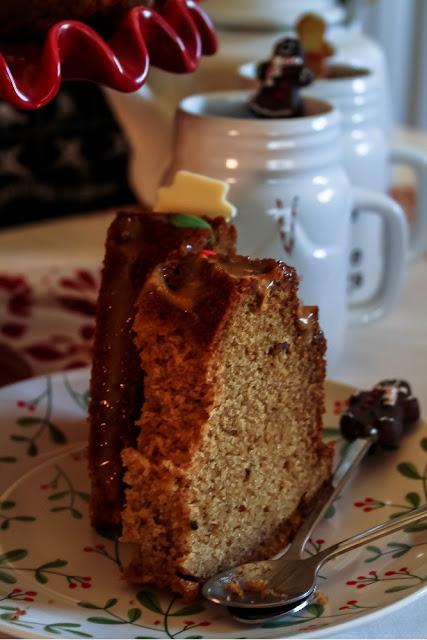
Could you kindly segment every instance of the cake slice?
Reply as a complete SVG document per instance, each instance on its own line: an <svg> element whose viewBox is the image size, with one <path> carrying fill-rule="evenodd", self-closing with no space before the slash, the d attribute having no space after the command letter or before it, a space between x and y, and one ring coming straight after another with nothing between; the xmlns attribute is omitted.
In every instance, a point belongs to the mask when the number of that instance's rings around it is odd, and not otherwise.
<svg viewBox="0 0 427 640"><path fill-rule="evenodd" d="M124 212L118 214L109 229L96 317L96 326L90 394L91 398L89 410L90 431L89 442L89 469L91 481L91 521L97 527L120 525L123 502L123 469L121 454L123 448L135 446L138 432L134 422L140 417L144 396L144 375L133 339L132 327L135 316L135 303L147 276L153 267L167 258L170 253L177 250L180 254L203 249L215 249L227 253L235 251L235 229L222 218L212 219L202 228L182 228L173 225L180 224L202 223L186 217L177 220L175 216L136 212Z"/></svg>
<svg viewBox="0 0 427 640"><path fill-rule="evenodd" d="M247 560L269 558L283 548L300 523L314 496L330 476L332 452L322 441L322 415L324 407L325 343L314 307L300 307L297 294L297 279L294 269L273 260L253 260L237 256L209 255L202 253L183 256L176 254L152 270L138 299L134 328L144 379L145 400L139 422L140 432L137 445L123 451L127 484L125 508L122 515L124 540L134 544L134 558L125 575L130 580L167 588L190 599L198 594L200 583L221 570Z"/></svg>

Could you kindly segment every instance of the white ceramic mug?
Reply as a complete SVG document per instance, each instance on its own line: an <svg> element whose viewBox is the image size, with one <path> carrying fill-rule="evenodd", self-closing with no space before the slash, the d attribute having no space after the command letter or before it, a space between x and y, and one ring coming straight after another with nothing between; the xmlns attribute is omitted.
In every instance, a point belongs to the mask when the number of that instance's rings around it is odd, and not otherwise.
<svg viewBox="0 0 427 640"><path fill-rule="evenodd" d="M342 162L352 184L357 186L387 193L390 181L390 164L408 165L414 172L416 177L417 201L415 215L410 231L408 259L412 260L418 257L427 250L427 154L421 150L408 145L390 145L385 125L385 117L380 86L377 78L370 70L338 65L331 65L331 78L318 80L304 93L331 102L340 111L342 118ZM380 284L385 230L383 225L376 215L367 212L354 218L353 223L351 261L351 301L356 302L365 300L374 295Z"/></svg>
<svg viewBox="0 0 427 640"><path fill-rule="evenodd" d="M330 102L341 112L342 134L341 141L343 166L354 186L387 193L390 180L390 164L408 165L414 172L417 180L417 203L415 217L411 226L408 259L414 259L427 250L427 153L410 145L391 145L387 131L386 117L383 111L383 101L378 77L369 70L343 65L331 65L331 77L316 81L302 92L307 96L311 96ZM382 278L385 227L376 214L365 211L353 218L352 247L350 254L350 300L355 303L365 301L374 296L380 285ZM238 74L255 86L256 67L254 63L248 63L239 68Z"/></svg>
<svg viewBox="0 0 427 640"><path fill-rule="evenodd" d="M402 209L387 196L352 189L340 162L339 140L340 136L339 114L330 104L308 98L305 105L308 115L302 118L273 120L255 120L245 107L250 94L246 92L219 92L189 97L183 100L177 113L173 162L163 180L166 185L178 169L185 169L225 180L230 184L230 199L237 207L238 248L241 253L257 257L276 257L294 266L301 277L300 294L305 304L319 306L321 323L328 340L328 364L334 366L343 347L346 323L361 322L381 316L395 304L402 287L407 247L407 226ZM373 210L385 221L387 242L381 286L375 298L367 303L349 307L347 290L352 213L366 209Z"/></svg>

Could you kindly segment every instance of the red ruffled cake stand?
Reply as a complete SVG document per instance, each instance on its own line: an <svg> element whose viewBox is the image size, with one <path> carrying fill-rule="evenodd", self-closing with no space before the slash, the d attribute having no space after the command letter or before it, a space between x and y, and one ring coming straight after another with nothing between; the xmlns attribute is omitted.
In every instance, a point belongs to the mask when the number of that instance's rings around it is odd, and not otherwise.
<svg viewBox="0 0 427 640"><path fill-rule="evenodd" d="M0 42L0 97L16 107L23 109L37 109L49 103L58 93L62 80L85 80L105 85L123 92L134 92L145 83L150 65L174 73L186 73L196 70L202 55L210 55L216 53L217 39L211 21L195 0L166 0L157 11L141 6L126 11L111 37L105 38L85 23L71 20L61 21L50 28L43 41L27 43L12 43Z"/></svg>

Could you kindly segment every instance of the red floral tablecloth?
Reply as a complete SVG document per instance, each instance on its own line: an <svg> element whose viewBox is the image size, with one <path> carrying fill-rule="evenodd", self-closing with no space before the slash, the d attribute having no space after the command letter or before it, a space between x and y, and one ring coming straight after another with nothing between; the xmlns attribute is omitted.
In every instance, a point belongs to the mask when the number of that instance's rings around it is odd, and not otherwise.
<svg viewBox="0 0 427 640"><path fill-rule="evenodd" d="M66 269L53 267L48 270L43 270L33 273L0 273L0 386L28 377L42 374L56 370L65 370L89 365L91 360L95 310L99 281L99 270L84 268Z"/></svg>

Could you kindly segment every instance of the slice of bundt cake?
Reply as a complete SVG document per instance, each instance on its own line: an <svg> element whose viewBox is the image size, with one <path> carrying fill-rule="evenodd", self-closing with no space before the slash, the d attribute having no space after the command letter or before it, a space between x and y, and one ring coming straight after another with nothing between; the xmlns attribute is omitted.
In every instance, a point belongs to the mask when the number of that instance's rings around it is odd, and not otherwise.
<svg viewBox="0 0 427 640"><path fill-rule="evenodd" d="M250 559L268 558L283 548L298 526L312 498L330 475L332 450L322 443L322 414L324 405L325 341L318 324L316 307L300 307L297 295L297 278L294 270L279 262L201 253L183 256L176 254L153 269L138 299L134 330L144 376L144 403L139 423L140 431L137 446L127 448L123 454L126 471L126 504L122 515L124 540L135 544L135 553L126 578L168 588L189 598L198 594L199 584L220 570Z"/></svg>
<svg viewBox="0 0 427 640"><path fill-rule="evenodd" d="M185 253L205 249L216 249L226 253L235 252L235 229L222 218L213 219L201 229L175 226L181 224L192 224L191 218L138 212L124 212L117 215L108 232L100 293L98 301L90 395L90 407L89 468L92 488L91 495L91 511L92 523L97 526L119 525L123 494L123 467L120 455L123 448L135 445L138 432L135 426L136 419L140 416L144 395L144 375L133 340L132 327L135 316L135 303L150 270L175 250Z"/></svg>

